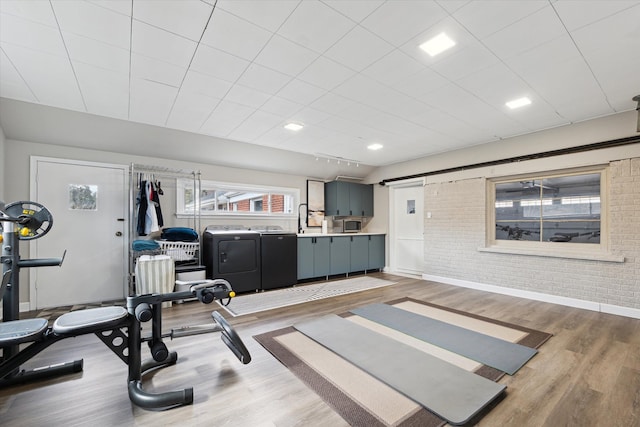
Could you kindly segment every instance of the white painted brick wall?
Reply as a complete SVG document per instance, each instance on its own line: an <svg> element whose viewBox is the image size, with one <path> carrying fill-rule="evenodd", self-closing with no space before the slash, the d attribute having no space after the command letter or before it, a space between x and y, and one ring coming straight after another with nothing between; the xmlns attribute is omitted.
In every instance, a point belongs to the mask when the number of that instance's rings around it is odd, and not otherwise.
<svg viewBox="0 0 640 427"><path fill-rule="evenodd" d="M640 309L640 158L611 162L609 170L609 245L611 253L625 256L625 263L554 258L480 252L476 249L485 245L486 213L486 182L481 178L425 185L425 212L431 212L432 218L425 218L425 274L517 289L620 306Z"/></svg>

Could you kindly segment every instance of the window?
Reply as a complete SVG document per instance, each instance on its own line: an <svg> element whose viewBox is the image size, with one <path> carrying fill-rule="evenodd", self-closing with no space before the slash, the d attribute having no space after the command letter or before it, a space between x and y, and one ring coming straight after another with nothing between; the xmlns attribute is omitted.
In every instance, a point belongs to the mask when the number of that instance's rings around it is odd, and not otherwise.
<svg viewBox="0 0 640 427"><path fill-rule="evenodd" d="M498 180L491 181L489 186L492 205L488 240L491 244L500 245L507 241L515 241L524 242L517 247L523 248L535 246L535 242L558 245L568 245L574 249L579 245L584 247L592 245L599 248L603 226L602 192L604 180L604 170L558 175L520 177L516 179Z"/></svg>
<svg viewBox="0 0 640 427"><path fill-rule="evenodd" d="M201 181L200 201L200 215L246 215L269 216L295 216L299 198L299 190L292 188L266 187L252 186L244 184L239 184L208 181ZM178 214L193 214L196 201L193 195L193 181L187 180L178 180L177 209Z"/></svg>

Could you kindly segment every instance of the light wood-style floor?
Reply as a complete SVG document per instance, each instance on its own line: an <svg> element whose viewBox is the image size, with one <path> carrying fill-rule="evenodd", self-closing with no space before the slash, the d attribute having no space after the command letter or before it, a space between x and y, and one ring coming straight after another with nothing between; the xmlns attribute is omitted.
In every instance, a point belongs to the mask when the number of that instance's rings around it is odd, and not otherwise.
<svg viewBox="0 0 640 427"><path fill-rule="evenodd" d="M405 296L448 306L555 334L514 377L506 376L500 381L507 385L507 396L481 421L480 426L640 426L640 320L627 318L386 274L376 272L374 276L398 281L396 285L247 316L232 318L221 310L243 339L254 359L249 365L241 365L215 334L193 336L167 341L169 348L178 352L178 364L156 372L146 382L147 389L165 390L194 387L195 400L193 405L161 412L143 410L130 403L126 388L127 367L92 334L58 342L24 366L34 367L84 358L84 372L35 384L14 386L0 390L0 426L115 426L176 425L254 427L323 426L336 427L346 425L345 421L255 341L253 335L288 326L299 320L329 313L341 313L356 306L374 302L382 302ZM165 310L164 329L209 322L210 314L218 306L189 302Z"/></svg>

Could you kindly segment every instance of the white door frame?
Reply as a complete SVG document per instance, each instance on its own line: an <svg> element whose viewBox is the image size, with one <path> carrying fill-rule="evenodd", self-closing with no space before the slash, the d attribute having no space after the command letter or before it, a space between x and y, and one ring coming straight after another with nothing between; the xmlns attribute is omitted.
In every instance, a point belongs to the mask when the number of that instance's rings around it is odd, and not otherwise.
<svg viewBox="0 0 640 427"><path fill-rule="evenodd" d="M390 272L397 272L397 257L395 240L397 236L395 217L396 190L400 188L415 187L424 187L426 184L426 179L424 178L416 178L393 182L385 184L389 187L389 264Z"/></svg>
<svg viewBox="0 0 640 427"><path fill-rule="evenodd" d="M37 161L43 161L53 163L57 163L73 165L99 167L117 169L122 169L124 178L123 195L123 203L126 208L125 213L130 212L129 205L129 197L127 189L129 188L129 165L115 164L87 161L46 157L40 156L30 156L30 200L34 202L37 195L36 187L37 171ZM123 253L123 270L122 274L123 280L123 295L129 295L128 280L128 256L129 228L128 223L132 219L125 217L125 223L123 229L123 245L125 245ZM35 310L37 301L36 296L36 280L35 275L29 274L29 310ZM36 249L36 245L29 244L29 255L32 259L37 256Z"/></svg>

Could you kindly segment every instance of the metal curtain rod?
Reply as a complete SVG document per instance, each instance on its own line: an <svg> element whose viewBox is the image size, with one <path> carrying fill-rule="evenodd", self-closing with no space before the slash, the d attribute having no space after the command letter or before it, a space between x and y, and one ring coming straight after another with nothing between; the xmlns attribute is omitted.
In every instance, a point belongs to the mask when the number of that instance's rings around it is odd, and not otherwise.
<svg viewBox="0 0 640 427"><path fill-rule="evenodd" d="M483 162L426 172L418 174L410 175L382 180L378 184L383 186L391 182L430 176L453 172L460 172L466 170L492 166L531 160L563 155L616 147L640 143L640 136L633 136L624 138L560 149L502 159L498 160Z"/></svg>
<svg viewBox="0 0 640 427"><path fill-rule="evenodd" d="M135 164L131 164L132 173L150 173L173 177L178 177L191 178L200 176L200 171L195 171L180 169L174 169L165 167L145 165Z"/></svg>

